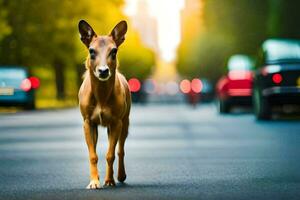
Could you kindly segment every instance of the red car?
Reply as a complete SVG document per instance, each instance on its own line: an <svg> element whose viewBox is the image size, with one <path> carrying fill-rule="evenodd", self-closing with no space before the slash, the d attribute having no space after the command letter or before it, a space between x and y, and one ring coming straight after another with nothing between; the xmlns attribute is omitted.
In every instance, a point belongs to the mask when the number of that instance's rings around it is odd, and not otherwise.
<svg viewBox="0 0 300 200"><path fill-rule="evenodd" d="M233 106L250 105L252 104L252 98L253 76L253 71L252 73L253 64L252 60L248 57L243 55L234 55L229 59L228 66L228 74L220 78L220 79L217 83L216 87L216 91L218 100L218 107L220 113L229 113Z"/></svg>

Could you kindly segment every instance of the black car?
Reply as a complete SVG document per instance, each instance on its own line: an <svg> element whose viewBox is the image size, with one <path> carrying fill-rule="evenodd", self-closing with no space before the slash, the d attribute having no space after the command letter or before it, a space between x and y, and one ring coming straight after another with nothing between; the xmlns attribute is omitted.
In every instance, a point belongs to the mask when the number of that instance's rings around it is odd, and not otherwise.
<svg viewBox="0 0 300 200"><path fill-rule="evenodd" d="M289 104L300 105L300 40L276 39L270 39L265 41L260 49L256 67L257 67L254 79L253 99L255 114L258 119L270 119L272 114L272 107L275 106Z"/></svg>

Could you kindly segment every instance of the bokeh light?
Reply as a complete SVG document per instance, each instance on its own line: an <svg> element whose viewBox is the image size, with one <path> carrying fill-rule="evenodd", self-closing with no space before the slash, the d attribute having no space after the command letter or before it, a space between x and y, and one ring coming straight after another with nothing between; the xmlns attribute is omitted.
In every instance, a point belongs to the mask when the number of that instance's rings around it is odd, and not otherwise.
<svg viewBox="0 0 300 200"><path fill-rule="evenodd" d="M31 87L34 89L37 89L40 85L40 80L36 77L30 77L29 79L31 83Z"/></svg>
<svg viewBox="0 0 300 200"><path fill-rule="evenodd" d="M129 87L131 92L137 92L141 89L141 85L140 81L136 78L132 78L128 81Z"/></svg>
<svg viewBox="0 0 300 200"><path fill-rule="evenodd" d="M200 93L202 91L203 85L201 80L196 78L194 79L193 79L191 83L191 87L192 91L196 93Z"/></svg>
<svg viewBox="0 0 300 200"><path fill-rule="evenodd" d="M281 83L283 79L282 78L281 74L274 74L272 77L273 82L277 84Z"/></svg>
<svg viewBox="0 0 300 200"><path fill-rule="evenodd" d="M21 83L20 88L24 91L26 92L30 90L32 86L32 85L30 80L26 78L27 79L24 79Z"/></svg>
<svg viewBox="0 0 300 200"><path fill-rule="evenodd" d="M177 94L179 90L178 85L175 81L170 81L166 84L165 88L166 86L166 90L167 94L171 95L175 95Z"/></svg>
<svg viewBox="0 0 300 200"><path fill-rule="evenodd" d="M184 93L186 94L190 92L191 90L191 84L189 80L185 79L181 81L180 84L180 90Z"/></svg>
<svg viewBox="0 0 300 200"><path fill-rule="evenodd" d="M146 81L145 79L144 85L144 89L147 94L153 94L157 91L157 87L156 83L154 79L147 79Z"/></svg>

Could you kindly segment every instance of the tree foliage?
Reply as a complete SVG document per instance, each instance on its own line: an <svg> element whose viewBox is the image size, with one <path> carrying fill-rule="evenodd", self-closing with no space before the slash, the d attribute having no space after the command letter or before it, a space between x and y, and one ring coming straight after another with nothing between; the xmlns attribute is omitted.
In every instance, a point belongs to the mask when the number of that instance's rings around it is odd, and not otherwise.
<svg viewBox="0 0 300 200"><path fill-rule="evenodd" d="M8 26L6 18L7 18L7 10L3 8L3 0L0 0L0 43L3 38L4 37L10 33L11 31L10 27Z"/></svg>
<svg viewBox="0 0 300 200"><path fill-rule="evenodd" d="M81 73L84 69L83 63L88 53L86 48L80 41L77 27L80 19L85 19L90 23L98 34L108 34L114 26L121 20L126 19L121 10L125 0L59 0L42 0L38 1L26 0L10 1L12 0L0 0L0 65L20 65L29 67L34 72L38 72L37 77L46 70L52 71L52 82L48 81L45 83L56 85L56 93L58 98L64 98L66 93L76 94L78 88L76 79L73 74L77 74L77 80L81 78ZM128 34L128 40L120 48L123 55L120 56L121 70L130 76L144 77L148 76L154 59L150 50L146 49L138 39L134 30L130 30ZM45 73L49 78L49 72ZM72 76L72 80L68 79Z"/></svg>
<svg viewBox="0 0 300 200"><path fill-rule="evenodd" d="M141 41L139 35L131 29L129 29L128 35L126 38L124 46L121 46L119 56L120 64L119 68L122 73L124 73L127 78L131 78L133 77L141 79L139 80L143 80L145 79L151 74L155 59L153 51L141 45Z"/></svg>
<svg viewBox="0 0 300 200"><path fill-rule="evenodd" d="M220 76L226 71L226 63L229 57L234 54L241 54L256 55L257 49L266 38L271 37L291 37L298 34L299 26L291 25L299 16L298 12L293 11L290 15L290 10L297 10L297 2L290 0L271 0L267 1L255 0L202 0L203 4L203 26L197 36L193 38L184 38L178 50L178 58L177 67L181 75L186 77L197 76L209 78L215 81Z"/></svg>
<svg viewBox="0 0 300 200"><path fill-rule="evenodd" d="M22 0L18 1L6 1L5 6L8 12L8 23L12 29L11 34L4 38L2 42L0 55L2 64L21 65L30 66L54 64L58 59L64 64L73 64L72 56L74 58L74 29L73 14L75 7L71 9L64 9L72 6L71 1L65 0L57 1L53 0L41 1Z"/></svg>
<svg viewBox="0 0 300 200"><path fill-rule="evenodd" d="M299 6L300 8L300 1L288 0L269 0L270 7L269 26L269 30L268 32L271 37L280 37L289 38L300 39L300 21L298 20L300 17Z"/></svg>

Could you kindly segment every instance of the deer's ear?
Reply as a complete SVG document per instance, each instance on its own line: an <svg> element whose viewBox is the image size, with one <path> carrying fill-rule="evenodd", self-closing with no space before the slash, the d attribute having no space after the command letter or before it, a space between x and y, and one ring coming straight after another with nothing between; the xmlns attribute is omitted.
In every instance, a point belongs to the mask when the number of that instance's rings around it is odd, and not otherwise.
<svg viewBox="0 0 300 200"><path fill-rule="evenodd" d="M113 29L110 35L111 35L117 46L120 46L123 42L125 39L125 35L127 31L127 23L126 21L122 21L118 23Z"/></svg>
<svg viewBox="0 0 300 200"><path fill-rule="evenodd" d="M88 48L91 42L94 37L98 37L97 36L92 27L84 20L80 20L78 26L81 41L82 41Z"/></svg>

